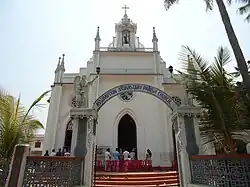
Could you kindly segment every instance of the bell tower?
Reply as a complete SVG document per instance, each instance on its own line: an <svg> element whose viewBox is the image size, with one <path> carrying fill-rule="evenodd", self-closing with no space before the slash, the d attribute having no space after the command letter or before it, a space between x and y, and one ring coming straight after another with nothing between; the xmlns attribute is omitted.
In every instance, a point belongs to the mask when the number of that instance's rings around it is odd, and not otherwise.
<svg viewBox="0 0 250 187"><path fill-rule="evenodd" d="M125 5L124 7L121 8L125 9L125 11L124 15L120 22L115 25L116 39L116 41L112 41L116 43L114 43L114 47L117 48L131 49L135 49L136 47L135 42L136 44L136 37L137 25L130 20L127 15L127 9L129 9L130 8Z"/></svg>

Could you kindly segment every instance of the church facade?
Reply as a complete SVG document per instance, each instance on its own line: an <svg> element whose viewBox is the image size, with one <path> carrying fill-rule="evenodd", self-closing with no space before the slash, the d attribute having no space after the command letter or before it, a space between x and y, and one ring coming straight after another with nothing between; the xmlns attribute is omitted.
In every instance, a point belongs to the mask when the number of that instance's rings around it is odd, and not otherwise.
<svg viewBox="0 0 250 187"><path fill-rule="evenodd" d="M137 158L144 161L147 148L151 150L153 155L152 159L154 166L170 166L175 156L175 147L171 117L172 111L175 106L179 106L183 100L184 96L184 89L180 82L178 75L173 74L173 67L166 63L161 57L158 48L158 40L154 27L152 34L152 48L145 48L136 35L137 29L137 24L133 23L128 17L126 11L119 23L115 24L115 35L111 43L106 47L100 47L101 38L98 27L95 39L95 47L92 58L87 62L87 66L79 69L79 72L71 73L66 73L64 66L64 56L59 60L52 89L44 143L43 148L47 150L57 149L65 147L72 151L72 128L73 124L70 118L70 110L75 104L75 90L74 81L76 76L81 76L85 75L87 79L91 83L87 94L88 106L96 108L98 112L98 122L96 130L96 142L98 149L97 153L101 155L105 149L110 148L112 152L117 148L130 150L136 147ZM96 73L96 69L100 70L99 74Z"/></svg>

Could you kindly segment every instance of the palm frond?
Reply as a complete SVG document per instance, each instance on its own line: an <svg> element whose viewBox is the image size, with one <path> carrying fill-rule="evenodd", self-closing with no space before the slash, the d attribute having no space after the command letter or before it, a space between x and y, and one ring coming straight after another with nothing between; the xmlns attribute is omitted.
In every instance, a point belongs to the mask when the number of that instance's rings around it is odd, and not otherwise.
<svg viewBox="0 0 250 187"><path fill-rule="evenodd" d="M36 129L44 128L43 127L42 123L33 116L30 113L33 107L41 106L40 102L46 95L50 91L47 91L42 94L32 103L31 107L29 107L28 112L21 104L21 100L20 95L17 99L7 93L0 88L0 130L1 134L0 139L0 156L7 158L11 158L15 145L19 143L28 143L33 140Z"/></svg>
<svg viewBox="0 0 250 187"><path fill-rule="evenodd" d="M164 6L166 10L170 10L168 9L174 4L179 2L179 0L164 0Z"/></svg>
<svg viewBox="0 0 250 187"><path fill-rule="evenodd" d="M244 3L247 3L245 5L240 7L238 10L241 15L243 15L247 14L246 18L244 19L249 22L250 22L250 0L240 0Z"/></svg>
<svg viewBox="0 0 250 187"><path fill-rule="evenodd" d="M46 95L51 91L49 90L44 92L36 99L35 100L31 105L27 111L23 118L23 121L21 122L24 122L32 109L35 107L37 107L42 99L44 99Z"/></svg>
<svg viewBox="0 0 250 187"><path fill-rule="evenodd" d="M214 5L213 2L215 0L202 0L205 2L206 6L206 10L208 11L212 10Z"/></svg>
<svg viewBox="0 0 250 187"><path fill-rule="evenodd" d="M223 145L224 149L228 151L235 145L235 141L233 137L235 132L239 130L243 130L248 119L248 110L245 103L245 100L240 99L234 88L234 78L223 67L231 61L231 57L228 48L220 47L217 52L217 55L212 63L210 63L204 59L201 55L187 46L184 46L182 51L180 54L180 59L185 70L180 72L185 78L190 83L187 90L199 104L202 108L202 113L200 121L200 126L201 136L207 137L208 135L212 138L208 140L215 142L221 146ZM190 71L191 63L193 63L195 70Z"/></svg>

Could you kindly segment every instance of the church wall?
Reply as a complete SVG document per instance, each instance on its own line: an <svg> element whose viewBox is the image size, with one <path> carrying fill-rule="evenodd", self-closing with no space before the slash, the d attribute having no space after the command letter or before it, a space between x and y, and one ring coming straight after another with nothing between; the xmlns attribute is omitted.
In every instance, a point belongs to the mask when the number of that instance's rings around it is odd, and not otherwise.
<svg viewBox="0 0 250 187"><path fill-rule="evenodd" d="M74 93L73 92L73 84L64 84L63 87L62 92L61 103L59 113L59 118L56 135L55 149L63 148L64 144L65 137L65 133L66 127L70 119L70 115L69 113L71 106L71 101Z"/></svg>
<svg viewBox="0 0 250 187"><path fill-rule="evenodd" d="M112 73L124 73L121 71L116 71L119 70L123 70L123 71L131 69L131 72L126 72L134 74L133 73L137 74L146 73L153 73L154 67L155 66L154 61L153 54L151 53L128 52L127 52L115 52L111 53L101 53L101 54L100 62L101 72L105 73L105 71L112 70L117 70ZM132 70L138 70L133 72Z"/></svg>
<svg viewBox="0 0 250 187"><path fill-rule="evenodd" d="M139 159L145 159L145 155L146 149L150 149L153 153L153 164L156 166L170 165L171 163L170 159L173 149L171 146L173 144L171 134L171 123L169 123L167 116L170 116L171 111L167 108L165 104L158 99L148 94L136 92L134 98L129 102L124 102L117 96L113 98L104 105L99 112L99 117L97 131L97 146L108 146L112 147L112 151L117 147L118 139L117 140L118 126L119 120L126 112L131 115L132 118L134 118L137 126L137 143L138 153ZM118 85L128 83L132 83L136 82L153 85L153 76L126 76L114 76L103 76L100 79L100 95L109 89Z"/></svg>
<svg viewBox="0 0 250 187"><path fill-rule="evenodd" d="M171 96L175 96L179 97L183 102L184 96L184 92L185 94L183 86L180 84L163 84L164 90L167 93Z"/></svg>

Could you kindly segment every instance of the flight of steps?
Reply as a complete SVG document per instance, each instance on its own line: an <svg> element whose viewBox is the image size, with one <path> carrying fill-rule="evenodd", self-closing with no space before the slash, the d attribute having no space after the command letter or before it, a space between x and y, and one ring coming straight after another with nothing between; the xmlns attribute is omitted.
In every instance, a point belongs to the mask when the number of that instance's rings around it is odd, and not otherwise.
<svg viewBox="0 0 250 187"><path fill-rule="evenodd" d="M128 173L102 172L98 172L96 173L95 182L94 180L95 187L133 187L154 187L159 186L170 187L174 187L179 186L179 180L178 173L175 171L171 171L167 172L134 172Z"/></svg>

